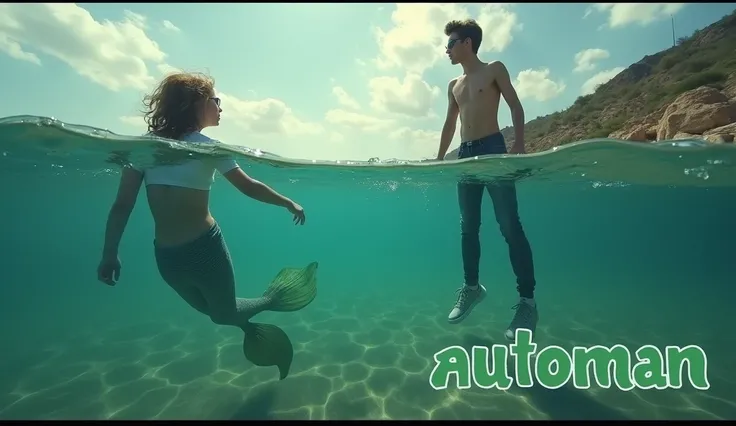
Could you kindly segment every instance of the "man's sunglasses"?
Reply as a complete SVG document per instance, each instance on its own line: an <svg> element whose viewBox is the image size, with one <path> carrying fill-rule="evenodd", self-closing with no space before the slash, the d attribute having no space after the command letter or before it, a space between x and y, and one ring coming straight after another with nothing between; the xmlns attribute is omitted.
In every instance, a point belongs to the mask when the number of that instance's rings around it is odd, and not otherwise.
<svg viewBox="0 0 736 426"><path fill-rule="evenodd" d="M454 45L458 42L463 41L460 39L456 38L452 38L448 40L448 42L446 48L448 50L452 49Z"/></svg>
<svg viewBox="0 0 736 426"><path fill-rule="evenodd" d="M221 101L222 100L218 97L212 97L208 99L214 100L216 105L219 107L220 107Z"/></svg>

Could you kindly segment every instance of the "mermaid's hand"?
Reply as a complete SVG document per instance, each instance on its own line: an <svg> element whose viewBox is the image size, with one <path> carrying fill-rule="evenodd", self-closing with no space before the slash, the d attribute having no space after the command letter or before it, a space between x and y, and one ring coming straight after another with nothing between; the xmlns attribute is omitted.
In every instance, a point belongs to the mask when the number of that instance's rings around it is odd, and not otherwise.
<svg viewBox="0 0 736 426"><path fill-rule="evenodd" d="M292 201L288 207L288 210L294 215L293 220L295 224L299 224L303 225L305 222L305 214L303 208L298 204Z"/></svg>

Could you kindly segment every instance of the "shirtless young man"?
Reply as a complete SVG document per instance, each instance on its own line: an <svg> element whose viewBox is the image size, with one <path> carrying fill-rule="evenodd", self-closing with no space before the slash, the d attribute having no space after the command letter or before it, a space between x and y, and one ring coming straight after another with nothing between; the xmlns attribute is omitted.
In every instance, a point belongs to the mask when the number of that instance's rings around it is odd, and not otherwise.
<svg viewBox="0 0 736 426"><path fill-rule="evenodd" d="M452 64L462 64L463 75L450 81L448 89L449 104L441 138L437 160L443 160L454 135L458 116L461 122L461 145L458 152L458 158L507 153L504 138L500 132L497 117L501 94L510 108L515 132L515 141L509 153L524 154L524 112L505 66L500 62L483 63L476 55L482 40L482 29L474 20L450 21L445 28L445 33L448 37L447 53ZM493 203L496 220L509 247L510 260L517 279L517 289L522 300L514 307L516 313L505 333L506 339L513 340L517 327L535 331L538 318L537 309L534 299L535 280L532 253L518 216L516 189L513 180L489 182L458 182L458 198L461 215L462 253L465 285L459 290L459 297L448 318L450 323L459 323L469 315L473 307L483 300L487 291L479 282L481 204L484 190L488 191Z"/></svg>

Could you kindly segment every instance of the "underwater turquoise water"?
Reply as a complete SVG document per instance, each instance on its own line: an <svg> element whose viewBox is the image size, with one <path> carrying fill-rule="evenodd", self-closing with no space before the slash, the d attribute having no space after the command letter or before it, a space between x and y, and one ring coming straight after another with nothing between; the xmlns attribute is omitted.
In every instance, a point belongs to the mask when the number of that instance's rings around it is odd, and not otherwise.
<svg viewBox="0 0 736 426"><path fill-rule="evenodd" d="M0 223L3 229L0 244L0 312L3 355L0 359L0 419L736 419L736 338L733 312L736 241L736 146L675 141L644 145L608 140L585 141L540 154L427 163L394 160L365 162L319 162L291 160L233 146L245 171L303 205L308 224L296 228L285 211L247 199L218 177L212 189L211 208L224 233L235 264L239 297L258 297L280 268L319 261L318 298L304 310L292 313L262 313L257 319L283 327L295 345L295 357L289 378L280 382L275 368L253 367L243 357L241 331L216 325L184 303L159 277L153 258L152 221L142 194L121 244L122 282L112 288L95 281L108 209L115 196L119 167L106 161L121 152L140 162L219 153L174 142L115 135L103 130L61 123L52 119L26 116L0 119ZM434 391L429 385L434 353L448 346L501 343L518 298L506 246L495 222L489 198L484 199L481 276L489 295L465 322L452 326L445 321L462 280L456 181L467 172L489 179L516 172L524 176L517 184L520 215L534 254L540 320L534 342L571 348L576 345L699 345L707 352L710 389L701 392L686 383L680 390L556 389L511 387L508 391L475 389Z"/></svg>

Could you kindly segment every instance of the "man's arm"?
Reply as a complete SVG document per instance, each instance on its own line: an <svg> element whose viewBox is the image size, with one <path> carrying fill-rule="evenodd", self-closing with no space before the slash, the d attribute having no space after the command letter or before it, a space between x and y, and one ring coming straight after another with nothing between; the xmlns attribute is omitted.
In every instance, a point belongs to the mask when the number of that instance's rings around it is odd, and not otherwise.
<svg viewBox="0 0 736 426"><path fill-rule="evenodd" d="M445 122L441 133L440 144L437 156L437 161L443 161L456 130L457 119L459 114L459 107L452 92L452 91L457 79L453 79L448 86L448 105Z"/></svg>
<svg viewBox="0 0 736 426"><path fill-rule="evenodd" d="M511 112L513 125L515 133L515 140L511 150L512 153L520 154L525 152L524 145L524 126L525 122L524 111L517 94L512 84L508 71L502 62L498 61L489 64L491 71L503 97L508 105Z"/></svg>

